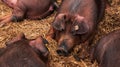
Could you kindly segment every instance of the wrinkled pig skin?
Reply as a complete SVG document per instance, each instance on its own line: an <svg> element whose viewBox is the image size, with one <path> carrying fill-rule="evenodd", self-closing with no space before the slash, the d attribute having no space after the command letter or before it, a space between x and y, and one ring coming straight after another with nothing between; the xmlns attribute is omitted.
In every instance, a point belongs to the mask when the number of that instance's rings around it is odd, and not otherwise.
<svg viewBox="0 0 120 67"><path fill-rule="evenodd" d="M57 53L60 55L68 55L68 53L72 51L70 50L77 44L83 43L91 41L92 38L100 21L101 21L103 16L104 16L105 6L106 8L105 1L103 0L62 0L62 5L61 3L59 10L58 8L58 12L52 24L51 23L51 27L47 35L47 39L51 39L51 38L56 40L58 42L58 46ZM87 46L86 44L85 46Z"/></svg>
<svg viewBox="0 0 120 67"><path fill-rule="evenodd" d="M2 2L6 4L8 6L13 9L12 14L11 15L7 15L7 16L1 18L0 20L1 26L6 24L8 22L14 21L12 22L17 21L21 21L26 18L28 19L32 19L35 20L44 18L52 13L53 13L54 10L57 9L58 6L55 0L2 0Z"/></svg>
<svg viewBox="0 0 120 67"><path fill-rule="evenodd" d="M46 46L44 45L49 42L45 41L45 39L41 37L41 36L35 39L29 40L28 40L23 34L18 36L17 37L10 41L6 43L6 48L1 48L0 51L0 67L49 67L48 60L48 56L49 52Z"/></svg>
<svg viewBox="0 0 120 67"><path fill-rule="evenodd" d="M117 30L112 32L111 32L108 34L102 37L95 46L93 54L92 58L93 57L92 61L97 60L97 61L99 65L99 67L119 67L120 65L120 29Z"/></svg>

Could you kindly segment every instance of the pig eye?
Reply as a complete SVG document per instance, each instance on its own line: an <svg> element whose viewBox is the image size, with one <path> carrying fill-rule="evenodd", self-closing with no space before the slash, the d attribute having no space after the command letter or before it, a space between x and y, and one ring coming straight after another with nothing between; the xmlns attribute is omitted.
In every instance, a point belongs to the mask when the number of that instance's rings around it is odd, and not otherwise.
<svg viewBox="0 0 120 67"><path fill-rule="evenodd" d="M44 37L43 39L43 43L45 44L49 44L49 43Z"/></svg>
<svg viewBox="0 0 120 67"><path fill-rule="evenodd" d="M65 28L64 23L60 22L54 22L52 25L54 29L61 31L63 31Z"/></svg>

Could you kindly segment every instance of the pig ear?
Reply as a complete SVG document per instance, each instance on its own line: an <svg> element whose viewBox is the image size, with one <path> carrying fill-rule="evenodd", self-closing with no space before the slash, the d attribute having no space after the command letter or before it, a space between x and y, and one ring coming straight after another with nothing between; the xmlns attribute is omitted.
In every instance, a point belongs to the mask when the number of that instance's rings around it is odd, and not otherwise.
<svg viewBox="0 0 120 67"><path fill-rule="evenodd" d="M87 33L89 29L88 25L85 20L84 17L76 17L78 18L76 23L78 23L73 27L74 29L75 34L83 34Z"/></svg>
<svg viewBox="0 0 120 67"><path fill-rule="evenodd" d="M84 22L83 22L78 25L79 29L77 30L77 34L83 34L88 32L88 25Z"/></svg>
<svg viewBox="0 0 120 67"><path fill-rule="evenodd" d="M55 30L60 30L60 31L65 29L65 26L66 14L59 14L56 18L52 24L53 28L57 29Z"/></svg>
<svg viewBox="0 0 120 67"><path fill-rule="evenodd" d="M25 33L21 33L19 34L11 40L5 43L7 47L9 44L11 44L22 39L26 39L25 35L23 34Z"/></svg>

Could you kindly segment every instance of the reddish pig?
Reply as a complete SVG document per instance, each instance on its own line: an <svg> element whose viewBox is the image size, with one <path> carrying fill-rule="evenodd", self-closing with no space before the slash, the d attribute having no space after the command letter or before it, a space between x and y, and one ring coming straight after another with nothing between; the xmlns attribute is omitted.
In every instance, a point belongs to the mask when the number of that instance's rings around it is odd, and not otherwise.
<svg viewBox="0 0 120 67"><path fill-rule="evenodd" d="M104 14L105 8L105 4L104 0L63 0L63 1L54 20L48 33L47 36L48 39L51 38L55 39L58 43L58 47L57 52L59 55L68 55L68 54L71 50L76 44L84 43L88 41L89 42L94 34L92 33L94 33L96 29L98 24L102 18ZM85 46L87 46L86 44Z"/></svg>
<svg viewBox="0 0 120 67"><path fill-rule="evenodd" d="M46 46L44 45L47 43L48 43L44 38L40 37L36 38L38 39L30 40L26 39L24 35L22 34L15 38L11 41L7 43L6 44L6 48L0 50L2 50L0 53L0 67L49 67L48 64L48 56L49 52Z"/></svg>
<svg viewBox="0 0 120 67"><path fill-rule="evenodd" d="M13 10L12 14L4 17L0 19L1 25L1 26L8 22L13 21L13 22L16 21L21 21L25 18L32 19L40 19L45 17L51 14L54 10L54 9L58 7L56 1L54 0L1 0L11 8L13 9Z"/></svg>
<svg viewBox="0 0 120 67"><path fill-rule="evenodd" d="M93 54L93 58L92 61L94 61L96 59L98 61L99 65L99 67L119 67L120 65L120 29L117 30L112 32L111 32L100 39L96 45L95 46Z"/></svg>

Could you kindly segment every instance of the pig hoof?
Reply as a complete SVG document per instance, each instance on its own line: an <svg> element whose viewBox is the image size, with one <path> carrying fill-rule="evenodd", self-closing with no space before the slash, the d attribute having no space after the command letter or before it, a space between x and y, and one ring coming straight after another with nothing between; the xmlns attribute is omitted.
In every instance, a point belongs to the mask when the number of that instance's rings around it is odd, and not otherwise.
<svg viewBox="0 0 120 67"><path fill-rule="evenodd" d="M63 56L68 56L68 52L64 50L58 50L56 51L58 55Z"/></svg>
<svg viewBox="0 0 120 67"><path fill-rule="evenodd" d="M55 1L53 6L56 11L59 7L59 6Z"/></svg>
<svg viewBox="0 0 120 67"><path fill-rule="evenodd" d="M0 23L0 28L5 26L5 23Z"/></svg>
<svg viewBox="0 0 120 67"><path fill-rule="evenodd" d="M73 56L76 61L80 61L81 59L77 56L79 55L75 55Z"/></svg>
<svg viewBox="0 0 120 67"><path fill-rule="evenodd" d="M74 57L76 61L78 61L86 59L86 58L88 58L83 55L79 57L78 55L74 55L73 57Z"/></svg>

